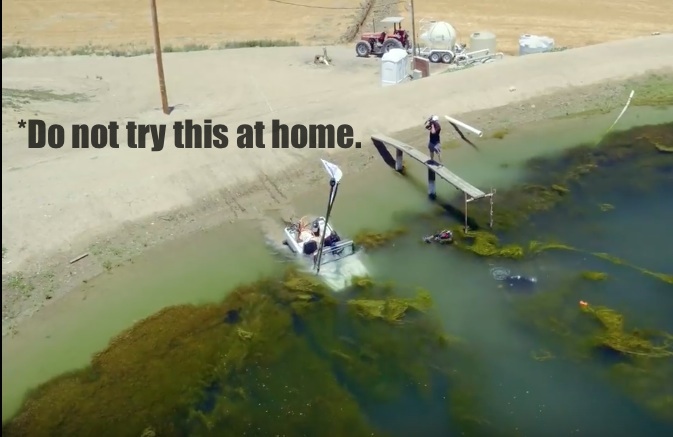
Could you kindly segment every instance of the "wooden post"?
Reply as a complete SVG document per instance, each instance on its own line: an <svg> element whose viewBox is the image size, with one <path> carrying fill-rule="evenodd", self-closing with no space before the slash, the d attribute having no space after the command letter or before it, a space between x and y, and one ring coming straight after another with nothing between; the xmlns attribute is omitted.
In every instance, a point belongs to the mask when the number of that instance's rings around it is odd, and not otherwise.
<svg viewBox="0 0 673 437"><path fill-rule="evenodd" d="M163 114L170 114L170 109L168 105L168 101L164 74L162 54L159 31L157 7L156 6L156 0L150 0L150 5L151 9L154 40L154 46L158 72L160 90Z"/></svg>
<svg viewBox="0 0 673 437"><path fill-rule="evenodd" d="M415 57L418 53L416 33L415 17L414 4L414 0L410 0L411 13L412 29L413 54L412 59L413 64L413 69L415 69Z"/></svg>
<svg viewBox="0 0 673 437"><path fill-rule="evenodd" d="M436 178L436 174L434 170L428 168L428 195L430 199L435 200L436 198L436 186L435 182Z"/></svg>
<svg viewBox="0 0 673 437"><path fill-rule="evenodd" d="M465 205L464 212L464 231L467 233L469 231L468 224L468 196L466 192L464 192Z"/></svg>
<svg viewBox="0 0 673 437"><path fill-rule="evenodd" d="M493 217L494 197L495 191L492 187L490 195L490 219L489 224L491 229L493 228L494 218Z"/></svg>
<svg viewBox="0 0 673 437"><path fill-rule="evenodd" d="M396 171L401 172L403 171L403 159L404 153L401 149L396 149L396 153L395 168Z"/></svg>

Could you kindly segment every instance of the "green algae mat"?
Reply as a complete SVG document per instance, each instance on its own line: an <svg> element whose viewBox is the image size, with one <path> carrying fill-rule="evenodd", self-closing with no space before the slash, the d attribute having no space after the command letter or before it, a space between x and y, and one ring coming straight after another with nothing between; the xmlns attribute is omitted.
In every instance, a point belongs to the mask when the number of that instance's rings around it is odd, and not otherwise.
<svg viewBox="0 0 673 437"><path fill-rule="evenodd" d="M447 426L458 423L462 429L483 428L474 408L473 389L465 384L469 377L455 372L456 363L468 356L464 345L447 337L426 312L432 304L428 293L420 290L415 298L395 298L392 287L379 285L366 278L357 278L351 291L338 299L313 278L289 270L282 280L266 280L234 290L222 303L199 306L179 306L165 309L118 336L87 368L60 376L31 392L19 413L3 426L3 436L119 436L294 435L353 436L387 435L367 418L367 405L394 405L399 398L413 398L417 404L445 402Z"/></svg>

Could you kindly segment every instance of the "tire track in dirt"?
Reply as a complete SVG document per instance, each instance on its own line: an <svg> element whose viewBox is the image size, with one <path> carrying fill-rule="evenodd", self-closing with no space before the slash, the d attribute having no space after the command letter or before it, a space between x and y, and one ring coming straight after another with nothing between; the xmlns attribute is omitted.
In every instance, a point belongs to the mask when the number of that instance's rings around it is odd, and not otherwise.
<svg viewBox="0 0 673 437"><path fill-rule="evenodd" d="M244 213L245 214L247 210L238 202L237 197L239 197L228 188L224 190L223 199L226 205L234 215L235 219L240 219Z"/></svg>
<svg viewBox="0 0 673 437"><path fill-rule="evenodd" d="M262 184L269 195L276 204L280 204L288 200L288 198L266 173L262 173Z"/></svg>

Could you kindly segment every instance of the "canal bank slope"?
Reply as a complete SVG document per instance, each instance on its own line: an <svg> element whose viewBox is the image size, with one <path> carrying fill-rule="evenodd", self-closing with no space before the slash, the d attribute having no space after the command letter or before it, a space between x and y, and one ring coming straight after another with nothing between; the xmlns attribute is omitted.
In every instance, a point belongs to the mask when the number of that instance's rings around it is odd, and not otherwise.
<svg viewBox="0 0 673 437"><path fill-rule="evenodd" d="M624 104L626 85L615 84L646 72L666 70L670 81L673 58L665 49L673 45L673 35L661 35L527 57L506 59L502 61L394 87L379 88L376 78L379 63L353 58L351 48L330 47L330 54L336 61L333 69L321 69L304 61L316 50L312 48L245 49L216 52L173 53L166 57L168 85L176 109L167 117L158 110L152 57L124 58L77 57L69 58L28 58L3 60L3 337L38 309L93 276L110 269L158 243L226 222L292 214L288 199L324 176L317 157L328 157L349 172L361 171L376 160L366 136L377 131L389 133L419 126L422 135L422 122L430 113L451 114L491 131L508 125ZM361 149L323 151L309 150L242 150L232 146L224 150L177 150L170 145L160 152L126 149L80 150L31 150L26 147L26 131L17 128L17 120L33 118L61 124L121 122L164 123L188 119L234 125L279 119L286 124L309 123L351 124L363 145ZM71 264L82 253L90 256ZM247 66L231 71L231 64Z"/></svg>

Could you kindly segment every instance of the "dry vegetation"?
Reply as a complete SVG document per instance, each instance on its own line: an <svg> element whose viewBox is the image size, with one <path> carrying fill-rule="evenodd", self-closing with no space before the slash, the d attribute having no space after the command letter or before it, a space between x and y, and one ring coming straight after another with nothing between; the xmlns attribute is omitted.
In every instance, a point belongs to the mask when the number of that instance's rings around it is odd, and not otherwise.
<svg viewBox="0 0 673 437"><path fill-rule="evenodd" d="M523 34L549 35L555 39L557 46L576 47L616 40L648 35L654 32L670 32L673 27L666 11L670 6L670 0L568 0L564 1L550 0L463 1L423 0L415 2L417 20L432 18L452 23L457 30L460 39L467 41L471 33L477 31L491 31L497 36L499 50L509 53L516 53L518 49L518 37Z"/></svg>
<svg viewBox="0 0 673 437"><path fill-rule="evenodd" d="M448 21L456 27L462 40L467 40L472 31L487 30L497 34L500 49L506 52L516 52L518 35L525 33L550 35L557 40L557 45L573 47L671 30L671 23L665 11L669 0L594 0L590 2L579 0L515 0L483 2L425 0L416 2L416 20L431 18ZM186 50L261 45L328 44L338 42L360 16L365 0L300 0L284 3L273 0L251 0L244 2L229 0L202 0L197 4L176 0L164 0L159 3L163 42L171 50ZM20 56L46 52L45 48L60 48L59 54L82 54L105 53L104 48L111 54L124 55L145 52L151 44L148 2L121 0L112 3L99 0L68 0L60 2L49 0L7 0L3 5L3 56ZM400 14L409 17L408 5L394 0L377 0L374 9L382 13L392 13L396 5Z"/></svg>
<svg viewBox="0 0 673 437"><path fill-rule="evenodd" d="M277 45L292 45L292 41L327 43L337 40L355 18L360 8L360 0L303 0L296 2L310 6L325 6L344 9L319 9L311 7L299 7L267 0L252 0L244 2L232 0L203 0L195 4L177 0L165 0L158 3L163 43L167 46L178 47L187 46L193 49L229 46L238 41L243 46L251 46L250 41L275 41ZM136 48L141 51L152 44L149 3L130 0L107 2L100 0L70 0L62 2L47 0L13 0L3 5L3 47L14 45L37 47L53 47L73 49L86 52L86 47Z"/></svg>

